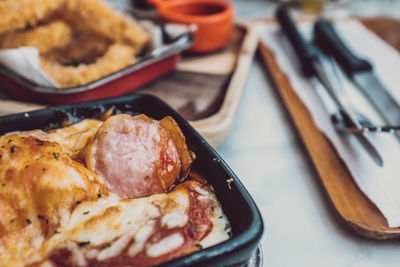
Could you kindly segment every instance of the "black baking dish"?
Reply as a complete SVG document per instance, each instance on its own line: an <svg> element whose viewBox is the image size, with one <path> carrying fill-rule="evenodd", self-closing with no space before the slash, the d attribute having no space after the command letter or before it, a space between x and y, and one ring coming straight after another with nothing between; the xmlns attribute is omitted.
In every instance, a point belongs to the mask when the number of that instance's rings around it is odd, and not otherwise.
<svg viewBox="0 0 400 267"><path fill-rule="evenodd" d="M212 185L226 215L230 221L233 235L231 239L214 246L176 259L162 264L161 266L236 266L245 265L257 247L263 231L263 224L261 216L253 200L234 173L214 150L185 120L166 104L157 98L147 95L131 95L127 96L93 101L17 114L0 117L0 135L14 131L41 129L50 129L60 127L62 122L68 121L75 122L85 118L98 118L107 110L114 107L117 113L127 113L134 114L143 113L158 120L168 115L174 118L180 126L185 136L189 147L197 156L193 166L193 170L198 170L207 181ZM227 180L233 178L233 182L228 185Z"/></svg>

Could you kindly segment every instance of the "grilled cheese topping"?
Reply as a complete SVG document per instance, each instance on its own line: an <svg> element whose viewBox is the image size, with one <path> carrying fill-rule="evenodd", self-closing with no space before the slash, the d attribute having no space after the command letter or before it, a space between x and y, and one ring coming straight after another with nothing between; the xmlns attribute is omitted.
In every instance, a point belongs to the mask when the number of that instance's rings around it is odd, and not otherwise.
<svg viewBox="0 0 400 267"><path fill-rule="evenodd" d="M105 178L87 168L78 155L93 139L102 122L93 120L85 120L76 125L45 133L40 130L3 135L0 140L0 266L57 266L61 265L84 266L92 266L97 263L115 266L122 265L149 266L219 243L229 238L230 230L226 230L227 221L215 196L204 180L193 174L184 182L177 185L170 191L137 198L127 198L110 191Z"/></svg>

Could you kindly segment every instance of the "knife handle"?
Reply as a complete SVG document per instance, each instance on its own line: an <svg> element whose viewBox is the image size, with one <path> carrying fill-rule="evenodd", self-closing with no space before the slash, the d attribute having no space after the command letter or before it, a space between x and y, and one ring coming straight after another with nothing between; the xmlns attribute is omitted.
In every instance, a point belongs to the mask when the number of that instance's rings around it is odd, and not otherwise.
<svg viewBox="0 0 400 267"><path fill-rule="evenodd" d="M282 4L278 9L276 13L276 17L285 35L286 35L294 49L299 59L304 75L309 77L315 74L313 66L313 62L318 59L317 53L314 47L310 44L306 42L298 30L292 19L288 10L286 6Z"/></svg>
<svg viewBox="0 0 400 267"><path fill-rule="evenodd" d="M323 19L319 19L314 26L314 42L326 53L332 55L346 73L350 78L355 72L364 71L372 71L372 65L366 60L358 57L348 48L346 46L337 33L331 23Z"/></svg>

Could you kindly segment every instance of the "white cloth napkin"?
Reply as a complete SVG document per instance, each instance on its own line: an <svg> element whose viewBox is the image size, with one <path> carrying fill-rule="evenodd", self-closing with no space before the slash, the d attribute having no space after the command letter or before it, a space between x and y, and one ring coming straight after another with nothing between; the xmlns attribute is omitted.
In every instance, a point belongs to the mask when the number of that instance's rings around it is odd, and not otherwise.
<svg viewBox="0 0 400 267"><path fill-rule="evenodd" d="M339 134L330 122L329 113L311 83L301 75L297 58L292 48L278 26L265 23L261 32L261 39L274 53L279 66L287 75L293 88L307 108L318 128L328 137L347 166L352 176L359 187L378 208L386 219L389 227L400 227L400 142L392 135L388 133L370 133L369 136L383 158L384 166L380 167L373 161L353 135L347 134ZM359 22L353 19L349 19L335 24L336 29L354 51L361 56L369 58L374 64L374 70L382 82L388 87L395 98L400 102L400 54L394 49L366 28ZM344 81L344 85L348 93L351 104L355 106L371 117L375 123L379 123L380 119L365 100L349 81ZM300 28L306 37L311 37L312 23L301 23Z"/></svg>

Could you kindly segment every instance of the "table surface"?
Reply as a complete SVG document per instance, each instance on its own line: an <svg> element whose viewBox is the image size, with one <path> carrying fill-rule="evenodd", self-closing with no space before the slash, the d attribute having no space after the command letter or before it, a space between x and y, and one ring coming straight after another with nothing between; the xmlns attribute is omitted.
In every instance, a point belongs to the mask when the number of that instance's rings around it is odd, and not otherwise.
<svg viewBox="0 0 400 267"><path fill-rule="evenodd" d="M216 150L234 171L253 197L264 219L265 231L261 242L264 254L264 266L400 266L400 240L380 241L360 237L345 226L337 215L325 194L322 185L304 146L293 125L277 92L273 87L260 58L256 56L252 65L238 110L236 119L231 132L224 144ZM268 1L258 0L234 0L237 18L252 18L272 16L274 11L274 4ZM374 15L383 13L397 16L400 9L375 9L376 14L369 8L363 13L357 8L358 14ZM397 1L380 1L394 5L398 5ZM357 2L375 2L366 0Z"/></svg>

